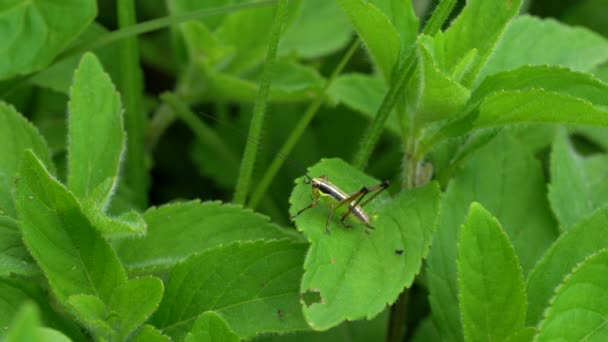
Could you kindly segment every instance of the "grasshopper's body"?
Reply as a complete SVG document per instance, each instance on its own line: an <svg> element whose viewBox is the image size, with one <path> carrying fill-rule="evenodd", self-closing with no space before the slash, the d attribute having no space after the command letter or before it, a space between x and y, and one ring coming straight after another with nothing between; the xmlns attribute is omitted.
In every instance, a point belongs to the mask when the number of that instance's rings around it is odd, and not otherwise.
<svg viewBox="0 0 608 342"><path fill-rule="evenodd" d="M347 217L351 214L360 221L367 227L371 229L375 229L370 223L369 217L363 208L368 203L388 187L388 181L385 181L378 185L371 187L364 186L361 190L351 194L348 194L329 181L327 176L311 178L307 176L307 183L311 183L313 201L306 207L298 211L295 215L291 217L292 220L306 210L315 206L323 200L328 199L330 210L326 223L326 232L330 234L329 226L334 210L339 208L347 203L347 212L342 216L341 221L344 226L351 227L346 222ZM366 195L375 191L365 202L360 203Z"/></svg>

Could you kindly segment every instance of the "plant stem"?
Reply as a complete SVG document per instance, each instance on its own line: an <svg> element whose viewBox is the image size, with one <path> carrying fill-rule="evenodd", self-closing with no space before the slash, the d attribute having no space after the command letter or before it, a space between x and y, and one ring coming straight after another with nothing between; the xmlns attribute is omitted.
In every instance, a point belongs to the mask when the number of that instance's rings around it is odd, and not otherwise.
<svg viewBox="0 0 608 342"><path fill-rule="evenodd" d="M398 69L397 78L385 96L376 116L365 136L360 150L355 159L355 167L364 168L379 138L387 118L394 106L398 101L403 90L415 68L416 60L415 47L412 47L408 53L402 67ZM402 134L406 135L404 148L405 152L403 165L404 169L403 182L403 190L407 190L424 185L429 179L420 178L424 156L419 154L419 131L415 124L415 112L409 117L402 115L401 122ZM409 290L405 288L391 307L387 335L387 342L401 342L404 337L406 325ZM422 33L428 35L433 36L439 31L454 7L456 0L441 0L437 6L425 26ZM403 109L401 113L408 114ZM402 108L406 108L404 102Z"/></svg>
<svg viewBox="0 0 608 342"><path fill-rule="evenodd" d="M416 63L416 52L415 47L410 47L405 55L404 62L399 65L397 71L395 80L393 80L391 86L385 96L376 114L374 119L364 135L359 149L354 160L354 166L360 169L364 169L374 148L378 141L383 130L386 121L399 97L403 94L403 90L414 70ZM428 21L422 33L433 36L438 32L456 3L456 0L442 0L437 7Z"/></svg>
<svg viewBox="0 0 608 342"><path fill-rule="evenodd" d="M137 37L130 37L121 42L121 47L118 51L121 71L118 85L125 111L124 112L125 128L127 135L126 159L123 168L126 182L134 194L134 202L138 208L143 209L147 207L147 192L149 180L145 162L144 132L146 125L145 115L142 104L143 84L143 78L139 63L139 54ZM118 23L122 29L135 25L136 21L135 5L133 0L117 1Z"/></svg>
<svg viewBox="0 0 608 342"><path fill-rule="evenodd" d="M351 45L340 61L315 99L309 106L292 131L287 139L278 152L259 183L254 192L249 203L250 208L255 209L266 192L283 163L298 141L304 133L309 124L314 117L324 100L326 93L329 88L340 74L361 43L357 38Z"/></svg>
<svg viewBox="0 0 608 342"><path fill-rule="evenodd" d="M266 59L263 67L259 90L254 103L253 115L250 124L249 135L241 164L233 201L244 206L249 189L249 185L251 180L257 152L257 146L253 141L261 141L261 136L268 96L269 95L272 71L276 58L281 30L287 19L287 0L280 0L276 12L270 36Z"/></svg>

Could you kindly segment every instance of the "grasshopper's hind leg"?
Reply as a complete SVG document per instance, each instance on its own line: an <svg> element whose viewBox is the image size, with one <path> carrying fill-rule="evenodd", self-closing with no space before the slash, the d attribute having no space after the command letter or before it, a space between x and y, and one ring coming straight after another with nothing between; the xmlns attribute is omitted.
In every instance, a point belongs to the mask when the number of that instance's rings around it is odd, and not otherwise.
<svg viewBox="0 0 608 342"><path fill-rule="evenodd" d="M388 188L389 184L388 180L384 180L381 184L371 187L364 186L362 189L348 197L339 204L340 206L348 202L348 209L346 213L342 216L341 221L345 226L348 226L345 221L348 216L353 213L353 209L358 206L363 207L370 202L387 188ZM373 193L367 200L360 204L360 203L366 195L372 193ZM371 229L375 229L375 227L371 226L368 222L364 222L365 226ZM354 201L353 205L349 204Z"/></svg>

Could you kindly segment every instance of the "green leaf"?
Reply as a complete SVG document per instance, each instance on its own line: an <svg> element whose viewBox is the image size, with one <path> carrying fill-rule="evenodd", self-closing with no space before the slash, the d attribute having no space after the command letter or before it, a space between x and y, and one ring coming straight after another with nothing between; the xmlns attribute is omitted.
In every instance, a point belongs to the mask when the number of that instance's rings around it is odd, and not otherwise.
<svg viewBox="0 0 608 342"><path fill-rule="evenodd" d="M352 29L347 16L341 10L336 1L316 0L307 0L301 2L297 16L293 24L289 27L281 38L279 49L280 56L293 52L303 58L317 58L334 52L345 46L351 37Z"/></svg>
<svg viewBox="0 0 608 342"><path fill-rule="evenodd" d="M190 332L186 336L184 340L186 342L215 342L213 341L222 342L236 342L240 341L238 335L234 333L220 315L212 311L208 311L199 316L196 320Z"/></svg>
<svg viewBox="0 0 608 342"><path fill-rule="evenodd" d="M0 213L14 217L16 216L13 195L13 189L17 171L23 152L27 149L32 149L49 169L53 171L53 166L49 154L48 148L43 138L35 127L22 116L12 106L0 101Z"/></svg>
<svg viewBox="0 0 608 342"><path fill-rule="evenodd" d="M401 47L400 38L399 33L388 17L377 7L372 2L368 2L361 0L338 0L339 4L349 17L358 34L367 47L372 58L386 80L390 80L393 68L398 59Z"/></svg>
<svg viewBox="0 0 608 342"><path fill-rule="evenodd" d="M40 326L40 319L38 310L34 303L29 302L21 306L19 312L15 315L12 323L3 339L6 342L24 342L28 341L51 342L67 342L71 341L69 338L59 331L43 327Z"/></svg>
<svg viewBox="0 0 608 342"><path fill-rule="evenodd" d="M469 87L476 78L481 68L495 49L496 44L508 24L517 13L521 5L521 0L501 0L497 1L473 0L468 0L462 11L446 31L442 39L445 59L444 64L446 70L452 71L471 50L477 50L476 57L468 68L468 72L462 79L461 83Z"/></svg>
<svg viewBox="0 0 608 342"><path fill-rule="evenodd" d="M59 3L49 0L38 0L36 1L14 1L3 3L0 9L0 58L3 62L0 66L0 79L6 79L17 75L21 75L42 69L51 63L56 56L93 21L97 13L95 0L66 0Z"/></svg>
<svg viewBox="0 0 608 342"><path fill-rule="evenodd" d="M312 68L289 62L277 61L273 68L270 91L269 97L270 101L281 102L289 102L309 100L321 87L323 80L316 70ZM209 88L204 95L206 99L241 102L253 102L258 92L258 84L257 80L259 75L255 74L252 79L244 79L236 75L220 72L210 71L207 75L209 84Z"/></svg>
<svg viewBox="0 0 608 342"><path fill-rule="evenodd" d="M608 40L587 29L579 27L570 27L552 19L541 19L524 15L513 20L506 30L501 40L482 71L479 79L483 79L483 75L489 75L500 71L513 69L525 65L559 65L581 71L590 70L608 59Z"/></svg>
<svg viewBox="0 0 608 342"><path fill-rule="evenodd" d="M496 92L486 97L480 106L478 115L473 124L475 128L494 127L508 125L538 123L561 123L608 126L608 108L596 105L583 99L550 91L538 89L519 91L506 91Z"/></svg>
<svg viewBox="0 0 608 342"><path fill-rule="evenodd" d="M553 341L557 340L570 341L605 341L608 337L608 298L605 293L608 286L608 250L605 249L588 258L576 267L558 288L546 313L544 319L540 324L538 334L535 341Z"/></svg>
<svg viewBox="0 0 608 342"><path fill-rule="evenodd" d="M11 218L6 216L0 216L0 277L7 276L11 274L32 275L37 271L37 269L29 253L23 244L21 234L18 227L18 223Z"/></svg>
<svg viewBox="0 0 608 342"><path fill-rule="evenodd" d="M81 294L70 296L67 300L67 304L73 313L87 328L98 340L107 340L112 341L117 339L116 332L113 330L111 324L105 320L112 315L101 298L94 295Z"/></svg>
<svg viewBox="0 0 608 342"><path fill-rule="evenodd" d="M122 107L119 95L114 86L95 55L88 53L83 56L75 73L70 93L69 112L69 172L68 185L70 190L80 199L91 199L103 208L107 205L117 181L121 159L124 149L125 137L122 118Z"/></svg>
<svg viewBox="0 0 608 342"><path fill-rule="evenodd" d="M508 237L501 228L499 222L479 204L473 202L465 223L461 228L458 249L458 280L460 308L465 339L469 341L502 341L513 332L523 328L526 311L526 297L522 272L513 248Z"/></svg>
<svg viewBox="0 0 608 342"><path fill-rule="evenodd" d="M3 331L9 325L16 315L20 306L29 299L29 296L20 288L14 284L2 279L0 282L0 329ZM0 339L4 334L0 333Z"/></svg>
<svg viewBox="0 0 608 342"><path fill-rule="evenodd" d="M587 101L597 106L608 106L608 100L605 95L608 90L608 85L600 81L589 74L575 71L557 66L523 66L513 70L498 73L487 77L473 92L468 105L469 109L475 107L480 103L488 96L498 92L506 91L543 90L570 96Z"/></svg>
<svg viewBox="0 0 608 342"><path fill-rule="evenodd" d="M433 47L434 43L433 38L421 34L416 43L418 64L415 72L407 88L407 105L410 112L415 114L417 120L424 122L440 120L445 119L456 114L461 107L465 104L469 97L469 91L464 87L440 71L435 62L433 55Z"/></svg>
<svg viewBox="0 0 608 342"><path fill-rule="evenodd" d="M161 280L155 277L149 276L132 279L118 287L113 292L109 303L109 307L114 317L108 319L117 333L119 340L123 340L132 333L135 329L146 321L158 307L161 301L163 293L163 284Z"/></svg>
<svg viewBox="0 0 608 342"><path fill-rule="evenodd" d="M168 270L181 261L196 253L230 243L263 239L280 239L285 238L298 239L297 235L270 222L268 218L237 205L208 202L191 201L166 205L148 210L143 216L149 228L147 234L140 238L126 239L116 242L115 246L120 258L131 272L143 271L148 268Z"/></svg>
<svg viewBox="0 0 608 342"><path fill-rule="evenodd" d="M560 223L561 230L568 230L583 218L589 215L595 210L608 202L608 198L605 190L608 185L605 176L605 172L608 161L606 155L592 158L584 158L575 151L569 140L565 130L560 130L555 139L551 156L551 182L548 196L554 212Z"/></svg>
<svg viewBox="0 0 608 342"><path fill-rule="evenodd" d="M473 201L478 202L497 216L513 245L524 272L529 271L556 236L556 226L545 195L546 187L541 165L525 146L518 142L504 131L473 154L460 172L456 173L448 185L445 195L442 199L439 224L427 262L427 274L433 320L445 340L462 341L463 337L458 308L457 277L457 252L458 228L463 222L469 207Z"/></svg>
<svg viewBox="0 0 608 342"><path fill-rule="evenodd" d="M433 183L425 187L400 194L391 199L386 196L379 196L364 209L372 219L371 224L378 229L371 231L353 219L348 222L353 224L352 229L347 229L339 222L340 210L336 210L330 224L331 235L326 234L325 226L330 210L322 204L303 213L296 219L297 228L306 234L312 245L307 255L304 267L305 271L300 292L321 297L314 303L309 303L304 309L304 314L312 328L319 330L325 330L346 320L374 317L395 300L404 287L410 286L427 252L435 228L438 213L439 191L437 184ZM325 159L308 170L311 175L329 175L329 180L347 192L360 190L364 185L373 186L380 183L338 159ZM290 214L294 214L311 202L311 186L300 183L292 192Z"/></svg>
<svg viewBox="0 0 608 342"><path fill-rule="evenodd" d="M559 237L530 273L527 280L528 305L527 324L536 325L540 320L543 312L548 305L554 289L558 286L575 265L591 254L608 247L608 207L595 212L592 216L578 223Z"/></svg>
<svg viewBox="0 0 608 342"><path fill-rule="evenodd" d="M236 243L208 250L190 257L173 268L162 303L152 319L153 324L174 338L179 340L189 332L196 318L203 312L214 311L222 317L240 338L247 339L264 332L284 332L308 329L303 318L299 301L299 281L302 275L302 263L307 245L286 240L267 242Z"/></svg>
<svg viewBox="0 0 608 342"><path fill-rule="evenodd" d="M38 72L28 79L28 82L37 86L50 89L63 94L69 94L70 87L72 83L74 71L78 67L82 54L78 55L72 55L61 60ZM117 65L117 60L115 52L116 45L108 44L92 50L102 63L105 69L113 78L118 76ZM105 27L96 22L92 22L72 43L68 49L88 43L97 39L101 39L101 37L109 32ZM61 125L65 125L65 120L62 115Z"/></svg>
<svg viewBox="0 0 608 342"><path fill-rule="evenodd" d="M162 334L158 329L151 325L146 324L140 329L131 337L130 341L135 342L171 342L171 338L167 336Z"/></svg>
<svg viewBox="0 0 608 342"><path fill-rule="evenodd" d="M113 238L143 236L146 232L147 226L142 215L137 212L132 210L124 213L118 216L110 216L104 213L98 205L89 200L82 201L83 210L90 221L99 231L106 238Z"/></svg>
<svg viewBox="0 0 608 342"><path fill-rule="evenodd" d="M41 163L31 151L26 151L20 167L20 179L17 189L17 210L21 220L20 225L26 246L43 271L53 292L63 304L70 295L81 294L97 295L103 299L109 299L114 289L126 281L126 275L114 252L85 216L74 196L50 175Z"/></svg>

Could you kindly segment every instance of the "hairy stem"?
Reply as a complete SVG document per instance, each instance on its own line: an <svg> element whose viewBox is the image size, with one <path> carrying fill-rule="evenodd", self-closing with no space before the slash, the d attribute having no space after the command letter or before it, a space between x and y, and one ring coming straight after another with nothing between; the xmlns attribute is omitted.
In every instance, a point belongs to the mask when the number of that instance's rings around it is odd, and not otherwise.
<svg viewBox="0 0 608 342"><path fill-rule="evenodd" d="M262 130L270 87L272 72L276 58L281 30L287 19L287 0L280 0L277 9L271 32L266 59L264 64L258 93L254 103L253 115L251 120L248 139L242 161L233 200L236 203L244 205L246 200L250 185L257 153L257 146L252 141L261 141Z"/></svg>

